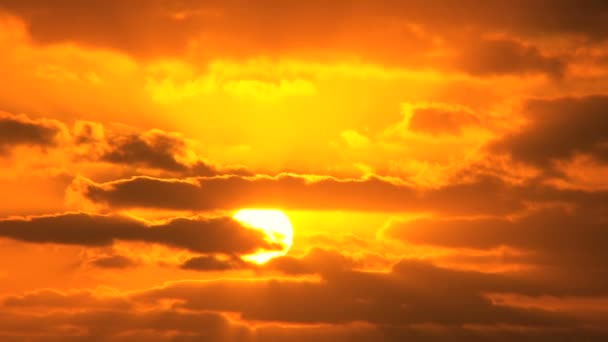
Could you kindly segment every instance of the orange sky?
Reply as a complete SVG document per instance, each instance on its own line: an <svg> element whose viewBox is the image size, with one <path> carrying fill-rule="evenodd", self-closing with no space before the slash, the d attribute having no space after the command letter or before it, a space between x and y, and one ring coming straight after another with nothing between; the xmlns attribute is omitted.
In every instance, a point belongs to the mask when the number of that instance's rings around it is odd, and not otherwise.
<svg viewBox="0 0 608 342"><path fill-rule="evenodd" d="M608 341L608 66L608 2L589 0L294 1L28 0L0 0L0 325L1 341L580 341ZM264 227L232 217L237 211L248 208L280 210L267 217L262 210L253 214ZM275 220L287 215L294 234ZM264 263L256 262L256 252L274 257Z"/></svg>

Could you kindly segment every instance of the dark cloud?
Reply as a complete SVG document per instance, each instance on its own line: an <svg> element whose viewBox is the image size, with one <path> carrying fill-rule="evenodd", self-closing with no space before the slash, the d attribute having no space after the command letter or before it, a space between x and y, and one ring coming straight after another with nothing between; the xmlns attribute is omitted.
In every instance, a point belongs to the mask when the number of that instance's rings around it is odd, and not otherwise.
<svg viewBox="0 0 608 342"><path fill-rule="evenodd" d="M194 313L176 312L165 308L145 311L128 310L93 310L74 312L57 312L41 314L5 313L0 314L0 335L4 341L140 341L216 341L220 342L237 341L251 341L251 331L247 326L231 322L222 315L214 313Z"/></svg>
<svg viewBox="0 0 608 342"><path fill-rule="evenodd" d="M540 329L523 329L519 327L507 327L503 326L491 327L396 326L356 324L344 325L317 325L285 326L278 324L269 324L253 327L227 319L223 314L207 313L178 312L166 309L156 309L143 312L131 311L111 311L97 310L89 312L59 312L39 314L1 313L0 331L3 341L10 342L30 341L35 342L70 342L97 341L120 342L136 341L149 342L194 342L199 341L222 342L306 342L310 341L335 342L418 341L422 342L463 341L479 342L486 341L510 341L537 342L570 341L604 341L608 335L604 329L560 327Z"/></svg>
<svg viewBox="0 0 608 342"><path fill-rule="evenodd" d="M582 4L566 0L537 0L529 2L467 0L463 1L334 1L330 4L319 0L303 2L266 0L262 1L201 2L129 1L108 0L100 4L84 4L75 0L57 0L51 6L45 1L23 1L1 0L0 8L23 19L34 42L42 44L73 42L87 46L115 49L142 58L188 55L189 49L198 43L205 48L196 52L199 61L205 58L234 58L296 54L316 57L341 56L357 56L369 60L401 65L428 66L438 37L445 44L469 51L469 38L463 36L479 37L488 33L503 33L528 40L542 41L537 37L583 37L590 42L607 39L608 33L604 23L608 17L608 7L602 0L587 0ZM563 71L563 63L558 59L545 56L535 48L504 40L484 42L471 48L460 65L464 71L482 75L491 74L541 72L559 76Z"/></svg>
<svg viewBox="0 0 608 342"><path fill-rule="evenodd" d="M188 1L173 3L160 0L123 2L116 0L110 0L101 4L84 4L73 0L60 0L52 6L42 1L27 3L5 0L0 2L0 8L23 19L34 42L42 44L73 42L87 46L110 48L143 58L184 55L193 42L205 42L205 50L199 51L199 58L223 56L230 57L273 55L278 51L314 51L318 49L344 46L359 53L366 50L343 38L343 25L351 23L352 17L365 22L363 26L367 28L380 22L380 18L361 16L369 10L366 4L336 2L331 4L316 1L312 3L265 1L259 3L210 1L204 3ZM363 40L377 45L376 54L385 59L404 59L406 55L390 51L396 43L384 44L378 38L385 34L400 38L400 51L407 47L409 51L426 43L407 30L359 30L360 35L356 42ZM405 44L405 40L417 44Z"/></svg>
<svg viewBox="0 0 608 342"><path fill-rule="evenodd" d="M64 128L60 123L53 120L33 120L23 115L14 115L0 112L0 153L5 153L8 148L19 145L26 145L44 147L49 147L56 144L58 136Z"/></svg>
<svg viewBox="0 0 608 342"><path fill-rule="evenodd" d="M192 32L190 24L172 18L170 7L164 7L162 1L133 1L125 2L114 0L101 3L84 4L74 0L60 0L51 7L46 2L37 0L27 3L17 1L3 0L0 4L0 9L16 14L25 20L29 31L35 42L42 43L75 42L86 45L107 47L141 55L157 55L172 54L183 52Z"/></svg>
<svg viewBox="0 0 608 342"><path fill-rule="evenodd" d="M297 276L301 275L324 274L334 273L338 271L344 271L352 269L360 263L350 258L334 251L329 251L318 248L314 248L305 255L301 257L287 256L280 256L272 259L263 265L259 265L248 262L236 256L227 257L220 257L212 255L200 256L189 259L179 267L185 269L201 271L219 271L242 270L248 269L260 274L281 272L286 275Z"/></svg>
<svg viewBox="0 0 608 342"><path fill-rule="evenodd" d="M274 177L265 176L253 177L242 177L236 176L186 179L185 180L139 177L100 184L96 184L83 180L75 183L72 190L78 192L94 202L105 203L113 207L139 207L206 210L252 207L267 207L325 209L335 208L380 209L394 209L405 205L413 200L414 190L408 186L398 186L376 178L365 180L339 180L332 178L324 178L317 181L310 181L305 177L285 175ZM379 203L360 203L361 199L370 197L378 198ZM149 196L155 193L163 193L163 196Z"/></svg>
<svg viewBox="0 0 608 342"><path fill-rule="evenodd" d="M177 300L177 308L198 311L226 311L239 313L243 319L261 321L275 321L297 323L321 323L342 324L356 322L367 322L373 324L402 325L427 323L445 325L477 324L482 325L509 324L534 327L576 325L576 322L565 316L540 310L522 309L493 303L481 294L485 291L500 292L504 291L525 292L537 291L533 284L507 276L443 269L418 261L405 260L396 265L392 272L387 273L335 270L324 274L322 281L294 280L223 280L175 284L168 287L135 294L133 300L154 303L165 300Z"/></svg>
<svg viewBox="0 0 608 342"><path fill-rule="evenodd" d="M104 151L96 158L101 161L138 168L156 169L184 176L212 176L224 174L251 175L252 173L244 168L229 168L221 169L197 159L194 152L190 150L184 138L179 135L159 130L151 130L146 132L123 134L113 134L106 139Z"/></svg>
<svg viewBox="0 0 608 342"><path fill-rule="evenodd" d="M76 145L87 146L86 153L80 157L86 160L106 162L131 167L137 170L141 169L148 170L158 170L181 176L210 176L226 174L251 175L245 168L230 168L222 169L206 163L199 159L189 145L186 139L179 134L156 129L138 132L108 131L100 124L92 122L79 122L75 125L73 134Z"/></svg>
<svg viewBox="0 0 608 342"><path fill-rule="evenodd" d="M127 217L121 216L109 216L93 215L82 213L69 213L51 216L40 216L23 219L6 219L0 220L0 236L22 241L36 243L50 243L92 246L104 246L111 245L115 240L136 241L161 244L166 246L185 249L198 253L209 253L242 254L251 253L259 249L280 249L280 246L274 245L267 242L262 232L245 227L228 217L208 218L177 218L161 224L150 224Z"/></svg>
<svg viewBox="0 0 608 342"><path fill-rule="evenodd" d="M606 117L608 110L608 96L602 95L574 97L551 99L537 99L528 101L524 108L524 113L529 122L526 126L519 130L505 136L489 145L490 150L497 153L506 153L510 155L516 160L549 169L553 161L568 160L579 154L590 155L600 162L608 164L608 121Z"/></svg>
<svg viewBox="0 0 608 342"><path fill-rule="evenodd" d="M224 271L254 268L256 266L252 264L234 256L227 258L222 258L212 255L205 256L200 256L189 259L180 266L183 269L201 271Z"/></svg>
<svg viewBox="0 0 608 342"><path fill-rule="evenodd" d="M111 255L109 256L103 256L95 259L91 261L91 264L97 267L104 268L112 269L119 268L117 269L133 267L137 265L136 261L128 257L120 255Z"/></svg>
<svg viewBox="0 0 608 342"><path fill-rule="evenodd" d="M565 71L566 63L564 59L557 57L544 55L537 47L525 44L512 40L503 39L501 40L481 40L470 46L463 47L461 55L457 59L456 64L463 70L472 74L481 75L523 74L540 72L545 73L555 78L561 78Z"/></svg>
<svg viewBox="0 0 608 342"><path fill-rule="evenodd" d="M242 167L229 167L223 168L215 166L201 160L188 144L188 140L179 134L156 129L145 131L106 128L101 123L86 121L77 121L70 131L63 122L49 119L32 119L25 115L16 115L0 112L0 153L5 152L10 146L24 145L61 148L77 161L104 162L130 167L135 171L141 170L148 171L160 171L170 175L186 176L212 176L225 174L246 175L253 175L250 171ZM64 135L65 139L60 143L59 139L60 135Z"/></svg>
<svg viewBox="0 0 608 342"><path fill-rule="evenodd" d="M287 209L334 210L351 210L389 212L436 212L451 215L472 215L476 214L497 215L522 211L531 203L545 203L560 202L584 205L596 205L608 199L608 193L602 191L592 192L558 189L532 181L521 184L512 184L493 176L476 176L434 189L424 189L375 177L364 179L339 179L328 177L311 177L289 174L284 174L274 177L264 176L248 177L232 176L182 179L163 179L147 177L138 177L99 184L83 179L77 180L71 187L72 192L93 202L115 208L151 208L185 210L202 210L235 209L251 207L275 207Z"/></svg>
<svg viewBox="0 0 608 342"><path fill-rule="evenodd" d="M185 163L177 160L177 156L184 153L186 147L183 139L156 130L138 135L134 134L115 137L110 146L110 150L105 152L100 158L101 160L119 164L129 164L180 172L186 171L188 167ZM200 176L216 174L211 168L207 168L205 173Z"/></svg>
<svg viewBox="0 0 608 342"><path fill-rule="evenodd" d="M67 309L71 308L90 309L113 310L125 310L132 309L133 305L127 297L117 296L99 296L87 291L74 291L66 293L50 289L44 289L21 295L14 295L6 296L2 301L2 305L6 308L10 309L21 308L30 308L28 309L42 308L46 309L61 308Z"/></svg>
<svg viewBox="0 0 608 342"><path fill-rule="evenodd" d="M402 211L442 211L469 212L479 210L500 211L509 211L521 207L521 203L511 199L499 199L490 205L485 199L483 195L506 189L506 185L497 180L490 180L478 183L458 184L424 194L409 185L397 184L378 178L351 180L341 180L327 177L315 179L310 179L305 176L281 175L274 177L263 176L251 177L230 176L226 177L196 178L184 180L161 179L146 177L139 177L100 184L95 184L81 179L72 186L72 191L79 193L89 200L118 208L140 207L174 209L201 210L230 209L249 207L276 207L283 208L329 210ZM455 206L452 202L453 198L464 193L469 194L467 201Z"/></svg>
<svg viewBox="0 0 608 342"><path fill-rule="evenodd" d="M600 341L608 333L601 325L585 322L563 310L543 310L490 301L483 293L520 293L530 295L577 295L577 292L564 292L563 283L532 281L521 275L452 270L416 260L402 260L387 272L366 272L340 267L324 272L321 280L271 279L244 280L230 279L176 282L162 287L105 297L85 292L64 293L46 290L5 298L1 308L0 334L23 337L60 336L65 340L71 337L83 340L100 339L112 341L128 338L140 340L163 341L167 332L179 340L188 338L215 341L305 341L313 336L315 340L340 341L375 341L379 340L400 341L406 337L424 341L471 341L504 340L519 337L526 341L570 340L576 336L585 336L591 341ZM224 312L238 315L243 322L250 320L266 323L253 329L244 324L229 321L223 316ZM337 253L311 252L326 260L335 259ZM75 329L60 329L68 325ZM44 314L34 310L45 309Z"/></svg>
<svg viewBox="0 0 608 342"><path fill-rule="evenodd" d="M409 121L408 128L413 131L430 133L431 134L460 134L463 128L470 126L478 126L480 123L479 119L473 114L457 108L424 107L422 108L416 108L412 111L412 115Z"/></svg>
<svg viewBox="0 0 608 342"><path fill-rule="evenodd" d="M353 269L358 263L350 257L348 257L334 251L329 251L318 248L314 248L301 258L286 256L278 257L270 260L265 266L266 269L272 270L276 270L289 275L324 274L335 273L339 271L344 271Z"/></svg>
<svg viewBox="0 0 608 342"><path fill-rule="evenodd" d="M395 223L386 231L389 236L417 244L462 248L488 249L506 246L538 254L527 259L528 263L540 262L544 264L559 265L563 267L590 268L608 274L603 262L608 256L605 246L608 244L608 217L598 212L589 212L584 209L568 210L561 208L541 210L511 219L503 218L441 219L420 219L407 222Z"/></svg>

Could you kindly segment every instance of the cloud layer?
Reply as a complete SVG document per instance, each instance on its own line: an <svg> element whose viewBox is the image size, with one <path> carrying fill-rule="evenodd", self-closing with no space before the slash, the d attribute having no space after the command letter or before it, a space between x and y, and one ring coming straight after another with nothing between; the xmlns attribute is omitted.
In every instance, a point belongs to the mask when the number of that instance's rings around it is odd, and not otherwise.
<svg viewBox="0 0 608 342"><path fill-rule="evenodd" d="M78 1L0 0L0 243L0 341L363 341L608 341L608 215L608 2L597 0L508 0L196 1L134 0ZM231 218L239 209L273 209L285 213L294 229L288 247L271 241L286 232L262 232L280 222L266 221L256 230ZM251 261L256 252L279 254L262 264Z"/></svg>

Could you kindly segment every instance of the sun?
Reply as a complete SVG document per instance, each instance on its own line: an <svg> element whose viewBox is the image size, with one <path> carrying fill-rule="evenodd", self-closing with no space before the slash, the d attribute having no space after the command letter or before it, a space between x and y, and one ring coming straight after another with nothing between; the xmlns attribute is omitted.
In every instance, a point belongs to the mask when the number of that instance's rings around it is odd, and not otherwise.
<svg viewBox="0 0 608 342"><path fill-rule="evenodd" d="M244 256L242 259L260 264L264 263L273 258L284 255L289 251L293 241L293 229L290 220L284 213L279 210L273 209L243 209L236 212L232 217L237 221L246 226L263 231L266 235L267 242L282 244L283 250L273 251L269 251L259 252Z"/></svg>

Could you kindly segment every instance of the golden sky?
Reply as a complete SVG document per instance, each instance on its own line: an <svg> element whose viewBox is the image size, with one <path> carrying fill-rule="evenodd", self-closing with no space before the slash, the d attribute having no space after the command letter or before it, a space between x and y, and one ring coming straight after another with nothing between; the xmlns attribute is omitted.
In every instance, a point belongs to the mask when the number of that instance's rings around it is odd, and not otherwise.
<svg viewBox="0 0 608 342"><path fill-rule="evenodd" d="M421 1L397 0L259 0L191 1L131 0L0 0L0 311L0 341L241 341L246 342L291 341L608 341L608 2L601 0L441 0Z"/></svg>

